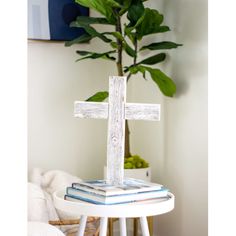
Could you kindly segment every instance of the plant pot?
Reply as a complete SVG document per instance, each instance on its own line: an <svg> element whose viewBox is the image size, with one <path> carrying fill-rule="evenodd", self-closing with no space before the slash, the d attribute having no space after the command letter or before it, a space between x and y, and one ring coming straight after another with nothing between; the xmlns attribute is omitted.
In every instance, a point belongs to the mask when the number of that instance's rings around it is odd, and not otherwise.
<svg viewBox="0 0 236 236"><path fill-rule="evenodd" d="M151 168L149 167L145 168L141 168L133 169L124 169L124 175L126 178L130 178L141 179L147 181L151 181Z"/></svg>
<svg viewBox="0 0 236 236"><path fill-rule="evenodd" d="M126 178L130 178L141 179L147 181L151 181L151 168L149 167L145 168L129 169L124 169L124 177ZM104 168L104 177L106 180L106 165Z"/></svg>

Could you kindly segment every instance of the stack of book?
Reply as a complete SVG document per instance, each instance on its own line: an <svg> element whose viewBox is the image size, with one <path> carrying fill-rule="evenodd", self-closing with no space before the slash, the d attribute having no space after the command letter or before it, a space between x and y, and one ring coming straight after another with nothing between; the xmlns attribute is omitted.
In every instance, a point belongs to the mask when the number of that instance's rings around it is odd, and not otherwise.
<svg viewBox="0 0 236 236"><path fill-rule="evenodd" d="M141 201L155 199L164 199L168 198L168 189L163 186L159 184L136 179L128 178L130 179L125 179L123 185L116 186L112 185L108 185L105 180L98 180L82 181L77 183L73 183L71 187L67 187L66 191L65 200L76 201L84 201L96 204L110 205L111 204L120 204Z"/></svg>

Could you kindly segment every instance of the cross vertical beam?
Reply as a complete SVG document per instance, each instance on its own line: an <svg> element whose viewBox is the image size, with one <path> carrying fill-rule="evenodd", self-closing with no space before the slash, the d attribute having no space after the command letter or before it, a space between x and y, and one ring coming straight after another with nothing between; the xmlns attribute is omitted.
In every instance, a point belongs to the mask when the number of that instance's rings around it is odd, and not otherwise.
<svg viewBox="0 0 236 236"><path fill-rule="evenodd" d="M124 152L125 130L125 114L126 92L126 77L113 76L109 78L109 105L108 128L107 151L107 183L112 184L119 185L123 183L124 169Z"/></svg>

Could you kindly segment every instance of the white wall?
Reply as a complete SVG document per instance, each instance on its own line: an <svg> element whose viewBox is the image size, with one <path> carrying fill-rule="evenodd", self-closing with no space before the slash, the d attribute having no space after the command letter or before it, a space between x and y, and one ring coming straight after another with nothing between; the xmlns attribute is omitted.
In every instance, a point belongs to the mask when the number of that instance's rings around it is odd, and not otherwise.
<svg viewBox="0 0 236 236"><path fill-rule="evenodd" d="M153 139L160 142L154 133L145 131L144 127L139 129L139 134L147 134L149 146L145 143L147 148L143 151L143 155L151 158L150 162L157 172L153 176L154 180L158 181L169 187L176 197L176 205L175 210L170 213L156 218L155 227L155 232L160 236L207 236L207 230L207 137L207 63L207 0L163 0L161 8L165 16L165 22L172 28L171 32L166 34L166 40L172 40L179 43L183 43L185 45L177 50L170 51L168 60L164 69L175 81L177 85L177 93L174 99L164 98L164 125L162 145L164 145L163 156L155 148ZM142 147L141 142L135 141L135 147ZM154 1L152 1L152 6L156 6L160 9ZM148 93L144 96L150 96Z"/></svg>
<svg viewBox="0 0 236 236"><path fill-rule="evenodd" d="M171 40L185 44L182 48L168 52L169 56L163 68L175 81L177 85L177 94L175 98L164 98L160 93L152 81L145 81L138 77L131 80L128 87L128 100L134 102L162 103L162 122L148 122L142 121L130 122L131 132L131 151L140 155L148 160L152 167L153 180L167 185L176 196L176 209L170 213L155 218L155 235L162 236L207 236L207 230L207 0L168 0L146 2L152 7L159 9L165 16L165 22L172 28L171 32L166 34L166 40ZM108 86L108 76L116 73L115 68L110 62L102 61L91 61L75 63L76 58L75 49L80 48L87 49L92 47L96 50L104 50L103 44L96 40L96 44L66 48L61 44L55 43L29 42L28 58L29 102L29 119L28 123L29 141L29 170L33 167L40 167L48 169L61 169L80 176L82 178L101 178L106 156L106 120L86 120L73 118L73 104L74 100L84 99L98 90L106 90Z"/></svg>

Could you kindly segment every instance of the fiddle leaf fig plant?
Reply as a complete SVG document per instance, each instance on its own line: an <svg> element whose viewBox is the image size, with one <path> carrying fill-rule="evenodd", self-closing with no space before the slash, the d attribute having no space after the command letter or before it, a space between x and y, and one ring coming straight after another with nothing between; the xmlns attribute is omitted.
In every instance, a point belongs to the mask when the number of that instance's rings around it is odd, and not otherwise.
<svg viewBox="0 0 236 236"><path fill-rule="evenodd" d="M138 74L145 79L151 78L163 94L169 97L173 97L176 91L176 86L173 80L160 69L155 66L166 60L166 55L165 50L175 49L183 44L167 41L156 41L150 44L141 46L144 38L154 34L157 35L170 31L169 27L163 24L164 16L155 9L151 9L145 6L146 0L74 0L79 4L100 13L101 17L79 16L69 25L72 27L79 27L84 29L86 33L71 41L66 42L64 46L70 46L75 44L88 42L95 38L101 40L106 44L110 46L110 50L103 52L86 51L78 50L76 52L80 57L77 61L92 59L104 59L113 62L117 69L117 76L127 76L127 82L133 75ZM137 155L132 156L130 152L129 137L130 131L126 120L125 149L125 159L124 168L145 168L149 164ZM101 91L89 97L86 101L93 101L100 102L106 99L109 95L107 91ZM106 25L113 26L113 31L98 32L95 27L97 25ZM154 52L154 55L147 56L145 59L140 60L139 57L143 51ZM123 58L125 55L131 57L132 63L125 65L123 63Z"/></svg>

